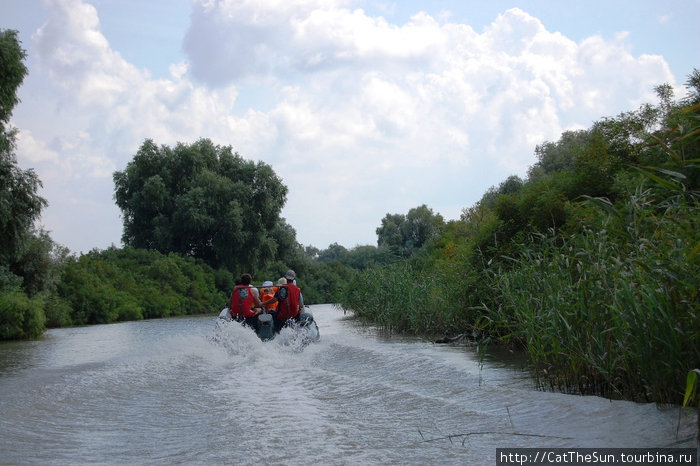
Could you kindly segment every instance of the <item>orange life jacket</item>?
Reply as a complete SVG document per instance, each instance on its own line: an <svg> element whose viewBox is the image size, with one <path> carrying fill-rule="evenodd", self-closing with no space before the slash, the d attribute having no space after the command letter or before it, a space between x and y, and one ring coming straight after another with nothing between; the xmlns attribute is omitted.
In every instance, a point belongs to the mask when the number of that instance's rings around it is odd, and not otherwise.
<svg viewBox="0 0 700 466"><path fill-rule="evenodd" d="M268 300L273 298L278 288L276 287L265 287L261 289L261 301L264 302ZM276 301L266 305L266 310L276 310L278 307L278 302Z"/></svg>

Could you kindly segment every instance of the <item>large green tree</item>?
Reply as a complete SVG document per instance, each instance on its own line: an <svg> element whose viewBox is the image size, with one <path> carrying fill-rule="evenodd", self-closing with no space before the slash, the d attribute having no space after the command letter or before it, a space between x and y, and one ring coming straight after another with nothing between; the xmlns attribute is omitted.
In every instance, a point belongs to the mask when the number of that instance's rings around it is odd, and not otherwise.
<svg viewBox="0 0 700 466"><path fill-rule="evenodd" d="M0 264L7 266L13 262L17 253L47 202L36 193L42 184L35 172L31 169L23 170L18 166L15 153L16 130L8 125L14 106L19 102L17 91L28 71L23 62L26 56L17 38L17 31L3 30L0 34Z"/></svg>
<svg viewBox="0 0 700 466"><path fill-rule="evenodd" d="M144 142L125 170L114 173L116 203L122 212L124 228L122 239L125 244L133 247L157 250L163 253L173 252L201 259L215 268L223 267L233 271L260 269L276 257L278 245L272 232L279 227L281 210L286 200L287 189L268 164L245 160L229 147L216 145L207 139L201 139L192 144L179 143L174 147L158 146L150 139Z"/></svg>
<svg viewBox="0 0 700 466"><path fill-rule="evenodd" d="M0 339L29 338L40 335L44 328L43 299L38 294L46 289L52 281L49 253L53 244L45 233L35 234L34 223L39 217L42 209L48 203L37 193L41 183L35 172L30 169L24 170L19 167L15 153L16 129L10 126L9 121L14 107L19 101L17 91L27 73L24 63L26 55L17 37L17 31L0 29Z"/></svg>

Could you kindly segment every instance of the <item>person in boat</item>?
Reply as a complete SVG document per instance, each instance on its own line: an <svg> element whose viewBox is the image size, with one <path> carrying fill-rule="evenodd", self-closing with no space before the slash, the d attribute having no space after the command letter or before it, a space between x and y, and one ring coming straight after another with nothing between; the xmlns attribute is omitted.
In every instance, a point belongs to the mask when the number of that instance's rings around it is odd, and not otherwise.
<svg viewBox="0 0 700 466"><path fill-rule="evenodd" d="M272 281L264 281L260 289L260 298L262 302L269 300L274 297L274 296L277 291L278 287L274 286ZM263 306L265 310L269 312L276 310L278 305L277 301L273 301L265 306ZM286 285L286 278L285 283Z"/></svg>
<svg viewBox="0 0 700 466"><path fill-rule="evenodd" d="M278 289L274 296L270 299L263 301L263 306L271 304L273 302L277 302L277 310L272 313L276 332L278 332L291 321L299 320L299 316L303 309L303 302L300 290L295 283L295 272L291 269L286 272L285 276L278 281ZM282 284L282 279L286 282Z"/></svg>
<svg viewBox="0 0 700 466"><path fill-rule="evenodd" d="M229 304L230 314L232 318L252 328L257 328L257 316L261 313L262 303L259 297L259 293L257 289L251 285L252 279L251 274L245 273L241 277L241 284L235 286Z"/></svg>

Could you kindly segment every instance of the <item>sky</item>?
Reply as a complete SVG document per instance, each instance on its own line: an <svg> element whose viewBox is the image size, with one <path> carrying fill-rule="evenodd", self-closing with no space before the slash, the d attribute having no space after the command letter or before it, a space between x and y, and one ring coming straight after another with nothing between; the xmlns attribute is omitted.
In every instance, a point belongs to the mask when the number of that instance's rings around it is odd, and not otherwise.
<svg viewBox="0 0 700 466"><path fill-rule="evenodd" d="M563 131L589 128L594 121L658 102L653 87L669 82L681 98L688 75L700 64L700 0L531 1L231 0L0 0L0 29L18 29L29 72L19 92L20 101L10 122L18 129L17 158L21 169L34 168L43 184L40 194L49 202L39 221L55 241L76 253L121 245L122 219L114 201L113 172L124 169L146 138L167 146L208 138L218 145L230 146L244 158L269 164L289 189L282 215L296 231L298 242L322 249L335 242L348 248L376 243L376 229L386 214L403 214L423 204L450 221L510 175L524 176L536 159L534 148L545 141L556 141Z"/></svg>

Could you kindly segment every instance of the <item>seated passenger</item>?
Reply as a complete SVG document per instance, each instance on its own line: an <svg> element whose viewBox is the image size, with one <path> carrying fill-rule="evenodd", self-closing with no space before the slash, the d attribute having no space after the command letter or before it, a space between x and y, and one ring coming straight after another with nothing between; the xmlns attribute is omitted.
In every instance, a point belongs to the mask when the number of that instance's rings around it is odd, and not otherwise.
<svg viewBox="0 0 700 466"><path fill-rule="evenodd" d="M260 291L261 296L260 298L262 302L264 302L273 298L278 288L274 286L272 281L265 281L262 285ZM273 311L277 309L278 303L274 301L262 307L267 311Z"/></svg>
<svg viewBox="0 0 700 466"><path fill-rule="evenodd" d="M246 273L241 276L241 284L234 287L229 304L230 313L232 318L254 329L257 327L257 315L261 313L262 304L259 298L259 293L257 289L251 285L252 279L250 274Z"/></svg>
<svg viewBox="0 0 700 466"><path fill-rule="evenodd" d="M278 281L278 289L274 296L270 299L263 301L263 305L268 305L274 302L278 305L277 310L272 313L275 326L275 331L279 332L289 321L298 319L299 314L303 311L303 303L300 290L294 283L295 273L293 270L288 270L284 277Z"/></svg>

